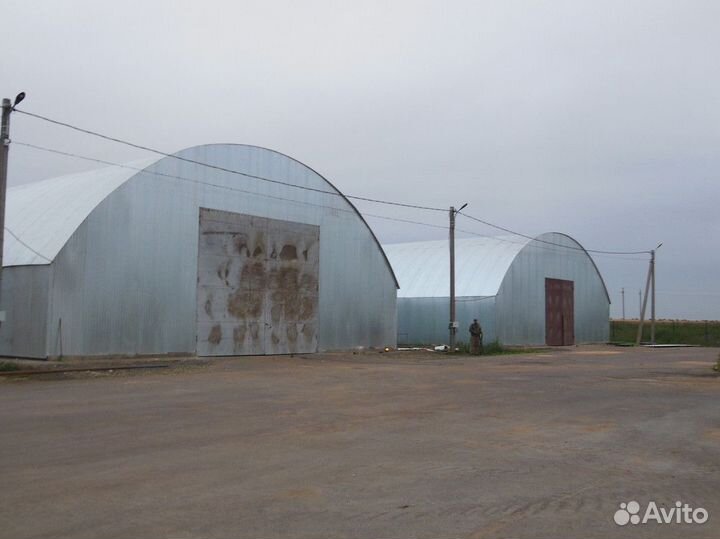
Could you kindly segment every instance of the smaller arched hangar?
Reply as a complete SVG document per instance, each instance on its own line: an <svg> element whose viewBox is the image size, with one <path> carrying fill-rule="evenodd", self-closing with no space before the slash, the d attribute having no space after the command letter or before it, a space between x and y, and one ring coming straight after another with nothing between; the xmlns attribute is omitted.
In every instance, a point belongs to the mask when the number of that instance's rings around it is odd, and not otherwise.
<svg viewBox="0 0 720 539"><path fill-rule="evenodd" d="M483 328L485 343L496 340L506 345L565 345L608 341L609 335L609 296L602 278L592 258L578 242L566 234L551 232L527 240L515 237L481 237L456 240L456 317L459 324L458 341L468 341L468 328L474 318L479 320ZM402 343L423 344L447 343L448 337L449 309L449 280L448 241L442 240L384 245L399 282L398 301L398 341Z"/></svg>

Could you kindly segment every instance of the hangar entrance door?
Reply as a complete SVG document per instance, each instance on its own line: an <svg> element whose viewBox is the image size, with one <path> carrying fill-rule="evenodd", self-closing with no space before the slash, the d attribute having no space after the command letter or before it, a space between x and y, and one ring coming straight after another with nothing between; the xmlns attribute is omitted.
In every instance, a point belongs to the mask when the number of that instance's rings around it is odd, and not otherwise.
<svg viewBox="0 0 720 539"><path fill-rule="evenodd" d="M546 344L552 346L563 346L575 344L574 327L574 281L545 278L545 292Z"/></svg>
<svg viewBox="0 0 720 539"><path fill-rule="evenodd" d="M319 226L201 208L199 219L197 298L197 355L204 356L309 353L317 351L319 259Z"/></svg>

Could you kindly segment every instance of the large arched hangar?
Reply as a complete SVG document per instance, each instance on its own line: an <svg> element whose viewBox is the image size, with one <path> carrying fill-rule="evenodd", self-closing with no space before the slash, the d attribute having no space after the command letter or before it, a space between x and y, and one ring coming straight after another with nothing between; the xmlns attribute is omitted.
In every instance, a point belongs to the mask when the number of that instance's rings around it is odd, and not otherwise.
<svg viewBox="0 0 720 539"><path fill-rule="evenodd" d="M228 144L215 144L189 148L169 157L46 180L9 189L7 199L7 226L2 287L2 307L8 319L0 329L0 354L30 357L58 356L172 354L227 355L287 353L395 345L397 280L374 234L352 204L320 174L288 156L259 147Z"/></svg>

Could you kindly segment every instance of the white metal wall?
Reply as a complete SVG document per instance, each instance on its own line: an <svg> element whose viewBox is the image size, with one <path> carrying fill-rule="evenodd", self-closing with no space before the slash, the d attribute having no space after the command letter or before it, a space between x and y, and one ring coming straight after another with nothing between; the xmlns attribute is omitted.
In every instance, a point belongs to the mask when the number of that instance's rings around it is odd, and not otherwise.
<svg viewBox="0 0 720 539"><path fill-rule="evenodd" d="M455 269L462 275L466 290L473 286L491 291L495 296L485 300L475 296L458 296L456 306L459 327L458 340L467 341L467 328L476 316L483 327L485 343L498 339L503 345L545 345L545 277L574 281L575 335L577 343L607 342L609 338L609 300L601 277L590 257L575 240L561 233L547 233L531 241L497 238L480 242L464 242L457 259L464 262ZM410 344L444 344L448 342L449 297L407 297L408 291L401 291L398 300L398 340ZM401 286L405 280L411 282L411 289L441 292L448 289L447 261L444 257L446 242L427 242L427 247L413 244L389 246L391 259L399 262ZM424 264L428 258L433 270L429 272ZM442 263L438 262L437 253L443 253ZM489 283L496 283L494 291L489 289Z"/></svg>
<svg viewBox="0 0 720 539"><path fill-rule="evenodd" d="M47 343L48 297L50 286L51 270L50 266L17 266L4 268L2 275L1 309L6 312L6 321L0 324L0 355L17 357L40 358L46 357L46 350L53 343Z"/></svg>
<svg viewBox="0 0 720 539"><path fill-rule="evenodd" d="M398 343L407 344L439 345L448 343L449 335L449 298L428 297L430 298L398 298ZM456 303L456 315L459 325L457 336L457 342L470 342L469 327L472 323L473 319L477 318L483 329L483 342L486 344L493 341L497 338L497 333L495 321L495 297L458 297Z"/></svg>
<svg viewBox="0 0 720 539"><path fill-rule="evenodd" d="M396 337L396 285L393 274L372 233L345 198L340 196L292 188L165 157L129 180L98 205L55 258L49 322L49 342L62 343L64 355L191 353L196 351L196 297L199 207L203 207L319 226L321 231L318 347L322 350L394 345ZM177 154L186 158L325 191L335 191L327 181L306 166L282 154L257 147L237 145L210 145L191 148ZM196 180L216 184L216 188L200 184ZM162 177L152 172L185 178Z"/></svg>

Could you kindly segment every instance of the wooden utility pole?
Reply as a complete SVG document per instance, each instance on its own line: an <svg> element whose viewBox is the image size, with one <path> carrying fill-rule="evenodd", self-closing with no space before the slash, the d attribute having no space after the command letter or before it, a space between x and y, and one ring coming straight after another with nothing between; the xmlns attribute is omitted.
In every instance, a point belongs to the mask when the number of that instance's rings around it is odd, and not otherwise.
<svg viewBox="0 0 720 539"><path fill-rule="evenodd" d="M12 105L10 99L4 98L2 101L2 113L0 125L0 295L2 287L4 238L7 175L10 138L10 115L12 111ZM0 324L5 323L5 311L0 309Z"/></svg>
<svg viewBox="0 0 720 539"><path fill-rule="evenodd" d="M625 320L625 295L624 286L621 290L622 304L622 319Z"/></svg>
<svg viewBox="0 0 720 539"><path fill-rule="evenodd" d="M8 161L10 138L10 117L13 107L9 98L2 99L2 115L0 129L0 231L0 283L2 278L2 270L4 239L5 205L7 179Z"/></svg>
<svg viewBox="0 0 720 539"><path fill-rule="evenodd" d="M10 99L6 98L2 99L2 109L0 125L0 290L1 292L4 243L5 219L6 196L8 163L10 139L10 119L11 113L14 109L25 97L25 93L22 92L17 95L13 104ZM5 322L5 312L0 310L0 323Z"/></svg>
<svg viewBox="0 0 720 539"><path fill-rule="evenodd" d="M450 268L450 319L448 328L449 330L449 351L454 354L456 346L456 335L458 324L456 319L455 296L455 219L457 214L468 205L466 203L457 210L453 207L450 207L449 214L449 234Z"/></svg>

